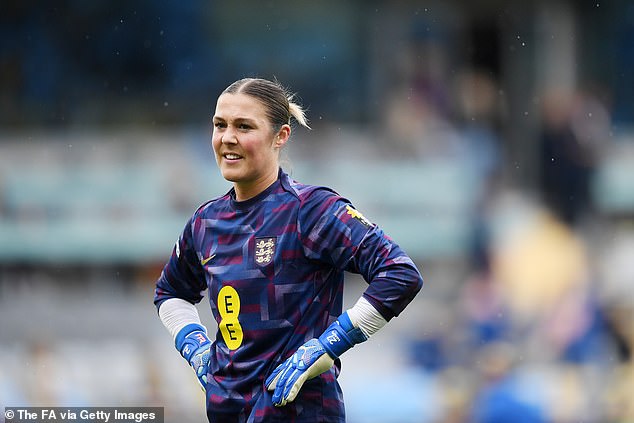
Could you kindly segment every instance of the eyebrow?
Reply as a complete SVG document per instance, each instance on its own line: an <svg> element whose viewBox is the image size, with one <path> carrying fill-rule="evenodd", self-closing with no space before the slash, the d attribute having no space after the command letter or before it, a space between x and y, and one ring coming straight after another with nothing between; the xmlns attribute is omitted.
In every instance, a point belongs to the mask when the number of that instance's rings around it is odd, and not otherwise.
<svg viewBox="0 0 634 423"><path fill-rule="evenodd" d="M233 121L238 124L243 123L247 123L251 125L255 125L257 124L256 120L250 118L242 117L238 117L233 120ZM226 119L220 116L215 115L213 116L212 117L212 121L216 122L220 121L221 122L226 122Z"/></svg>

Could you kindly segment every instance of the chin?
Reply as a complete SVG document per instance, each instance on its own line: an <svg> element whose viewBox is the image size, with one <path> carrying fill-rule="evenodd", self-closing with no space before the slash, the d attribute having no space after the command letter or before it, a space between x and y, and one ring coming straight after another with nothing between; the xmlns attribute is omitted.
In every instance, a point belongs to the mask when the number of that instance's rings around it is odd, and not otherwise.
<svg viewBox="0 0 634 423"><path fill-rule="evenodd" d="M241 173L231 169L222 169L221 167L221 173L224 179L231 182L238 182L243 179Z"/></svg>
<svg viewBox="0 0 634 423"><path fill-rule="evenodd" d="M239 182L240 178L236 175L231 172L221 172L222 175L224 179L230 182Z"/></svg>

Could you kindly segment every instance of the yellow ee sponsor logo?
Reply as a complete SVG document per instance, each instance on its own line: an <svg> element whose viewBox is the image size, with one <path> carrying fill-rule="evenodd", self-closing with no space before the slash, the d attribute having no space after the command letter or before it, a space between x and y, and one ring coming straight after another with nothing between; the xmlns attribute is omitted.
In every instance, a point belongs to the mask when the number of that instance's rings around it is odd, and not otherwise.
<svg viewBox="0 0 634 423"><path fill-rule="evenodd" d="M218 309L222 319L219 325L219 329L226 344L230 350L235 350L242 344L243 338L243 333L242 328L238 320L238 316L240 311L240 299L236 290L230 286L224 286L219 292L217 301Z"/></svg>

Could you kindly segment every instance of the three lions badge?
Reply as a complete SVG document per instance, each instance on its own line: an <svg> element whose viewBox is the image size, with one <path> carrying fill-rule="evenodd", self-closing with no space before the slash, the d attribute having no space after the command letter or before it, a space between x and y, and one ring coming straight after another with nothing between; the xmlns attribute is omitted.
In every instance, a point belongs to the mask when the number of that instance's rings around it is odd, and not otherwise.
<svg viewBox="0 0 634 423"><path fill-rule="evenodd" d="M255 243L255 263L260 266L264 266L270 264L275 254L276 241L276 237L267 237L265 238L256 238Z"/></svg>

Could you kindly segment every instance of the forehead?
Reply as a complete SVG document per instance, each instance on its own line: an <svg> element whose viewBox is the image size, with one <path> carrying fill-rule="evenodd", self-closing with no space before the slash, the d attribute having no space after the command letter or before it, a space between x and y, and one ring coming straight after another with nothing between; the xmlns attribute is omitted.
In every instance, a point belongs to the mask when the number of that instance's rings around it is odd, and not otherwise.
<svg viewBox="0 0 634 423"><path fill-rule="evenodd" d="M221 118L226 120L242 118L258 120L266 120L266 110L263 104L254 97L240 93L224 93L218 98L214 117Z"/></svg>

